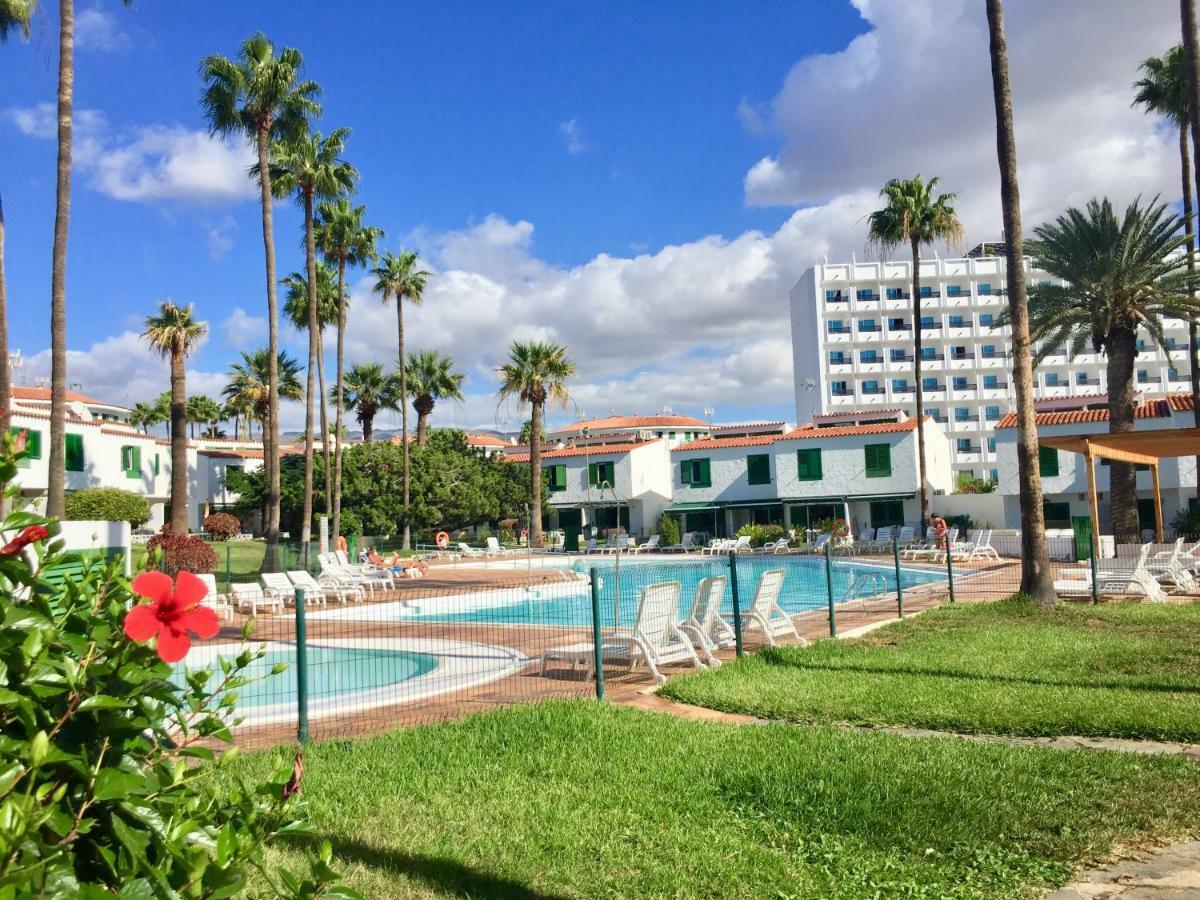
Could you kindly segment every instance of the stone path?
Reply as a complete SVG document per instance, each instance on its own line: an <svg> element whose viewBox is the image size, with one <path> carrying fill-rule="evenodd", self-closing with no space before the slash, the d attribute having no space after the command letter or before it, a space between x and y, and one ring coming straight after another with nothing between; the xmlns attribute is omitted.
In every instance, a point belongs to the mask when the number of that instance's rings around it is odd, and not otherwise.
<svg viewBox="0 0 1200 900"><path fill-rule="evenodd" d="M1048 900L1150 900L1177 900L1181 898L1200 898L1200 842L1192 842L1172 846L1145 854L1104 868L1083 872L1078 880L1050 894Z"/></svg>

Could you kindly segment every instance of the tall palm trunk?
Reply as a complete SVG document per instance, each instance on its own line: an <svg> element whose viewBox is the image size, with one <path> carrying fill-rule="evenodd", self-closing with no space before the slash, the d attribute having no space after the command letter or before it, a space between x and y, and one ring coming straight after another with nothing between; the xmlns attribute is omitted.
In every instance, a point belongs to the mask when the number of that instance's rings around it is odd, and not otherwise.
<svg viewBox="0 0 1200 900"><path fill-rule="evenodd" d="M920 299L920 263L919 242L914 238L911 243L912 253L912 293L915 396L915 412L917 420L920 523L922 532L926 528L931 516L926 464L926 443L924 427L924 409L921 360L922 345Z"/></svg>
<svg viewBox="0 0 1200 900"><path fill-rule="evenodd" d="M56 202L52 260L51 305L51 415L46 511L49 516L61 517L64 513L65 493L65 428L67 383L66 324L66 269L70 206L73 97L73 45L74 15L73 0L60 0L60 48L57 107L58 127Z"/></svg>
<svg viewBox="0 0 1200 900"><path fill-rule="evenodd" d="M1006 276L1013 355L1012 374L1016 398L1018 472L1021 518L1022 567L1021 590L1041 603L1053 605L1056 599L1045 541L1043 498L1038 461L1037 433L1033 397L1032 359L1022 241L1022 230L1014 130L1002 0L986 0L994 100L997 125L997 148L1001 179L1001 196L1007 260Z"/></svg>
<svg viewBox="0 0 1200 900"><path fill-rule="evenodd" d="M542 434L541 429L543 400L532 398L531 403L530 466L531 493L529 530L530 540L529 547L540 547L542 540L542 499L541 446Z"/></svg>
<svg viewBox="0 0 1200 900"><path fill-rule="evenodd" d="M361 422L363 433L364 443L371 443L373 440L373 423L375 415L373 412L368 413L364 412L362 416Z"/></svg>
<svg viewBox="0 0 1200 900"><path fill-rule="evenodd" d="M1195 188L1200 191L1200 39L1197 34L1196 13L1196 0L1180 0L1182 38L1187 66L1189 124L1193 148L1197 149L1192 158L1195 175ZM1194 396L1200 389L1200 358L1198 358L1197 341L1198 331L1194 317L1189 324L1189 358L1191 370L1190 374ZM1194 424L1200 428L1200 402L1194 405ZM1200 455L1197 459L1197 471L1200 476ZM1200 493L1200 477L1197 477L1197 488ZM1191 189L1186 192L1190 204Z"/></svg>
<svg viewBox="0 0 1200 900"><path fill-rule="evenodd" d="M5 227L2 200L0 200L0 433L7 432L11 418L11 380L9 363L6 286L4 267L4 251Z"/></svg>
<svg viewBox="0 0 1200 900"><path fill-rule="evenodd" d="M1194 230L1192 186L1188 131L1186 124L1179 127L1179 143L1181 166L1181 177L1187 260L1189 277L1195 278L1195 234ZM1195 317L1189 317L1189 373L1192 393L1194 397L1200 397L1200 349L1197 345L1199 331ZM1193 411L1198 425L1200 423L1200 412ZM1200 472L1200 456L1196 456L1197 472ZM1200 477L1197 481L1198 496L1200 496Z"/></svg>
<svg viewBox="0 0 1200 900"><path fill-rule="evenodd" d="M171 514L170 525L174 534L187 534L189 529L188 504L188 483L186 410L185 354L182 346L177 345L172 347L170 370L171 388Z"/></svg>
<svg viewBox="0 0 1200 900"><path fill-rule="evenodd" d="M267 513L265 525L266 549L261 571L268 573L278 571L278 552L280 513L280 483L278 441L279 396L278 391L278 314L276 292L276 265L273 235L273 215L268 147L269 122L263 122L257 130L257 146L261 192L263 236L266 265L268 320L268 395L263 437L265 472L267 476Z"/></svg>
<svg viewBox="0 0 1200 900"><path fill-rule="evenodd" d="M318 377L320 424L322 436L321 442L324 466L324 511L326 516L332 516L332 493L333 489L329 432L327 417L327 399L326 384L324 372L324 359L323 328L321 328L318 337L319 350L317 358L317 371Z"/></svg>
<svg viewBox="0 0 1200 900"><path fill-rule="evenodd" d="M1113 434L1134 431L1136 343L1136 332L1133 328L1119 327L1111 329L1106 347L1109 415L1109 432ZM1140 543L1136 488L1136 472L1134 464L1114 461L1109 466L1110 488L1110 512L1116 543Z"/></svg>
<svg viewBox="0 0 1200 900"><path fill-rule="evenodd" d="M414 408L418 414L416 439L418 447L425 447L428 440L428 422L434 408L434 403L430 400L422 398L418 398L414 404Z"/></svg>
<svg viewBox="0 0 1200 900"><path fill-rule="evenodd" d="M315 368L318 353L319 327L316 278L316 256L313 214L313 191L309 189L304 191L304 214L308 316L309 352L306 386L305 446L303 511L302 515L300 563L307 568L309 560L313 511L314 392Z"/></svg>
<svg viewBox="0 0 1200 900"><path fill-rule="evenodd" d="M336 364L335 431L334 440L334 478L332 524L333 533L336 537L341 534L340 527L342 467L343 444L342 439L344 420L344 343L345 321L345 276L346 262L343 256L338 263L338 310Z"/></svg>
<svg viewBox="0 0 1200 900"><path fill-rule="evenodd" d="M398 343L402 428L402 499L404 516L402 534L402 549L410 549L410 518L409 514L410 492L410 459L408 433L406 365L403 314L404 295L400 292L396 299L398 334Z"/></svg>

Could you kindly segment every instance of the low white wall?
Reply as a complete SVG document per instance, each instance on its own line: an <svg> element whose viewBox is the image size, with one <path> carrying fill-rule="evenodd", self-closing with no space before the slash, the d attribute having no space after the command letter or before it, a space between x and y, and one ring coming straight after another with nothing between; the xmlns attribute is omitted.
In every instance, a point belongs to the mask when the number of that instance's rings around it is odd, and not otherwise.
<svg viewBox="0 0 1200 900"><path fill-rule="evenodd" d="M1005 496L994 492L985 494L951 494L931 497L932 511L947 518L959 515L969 515L981 527L1003 528L1017 523L1007 522L1005 516Z"/></svg>
<svg viewBox="0 0 1200 900"><path fill-rule="evenodd" d="M129 523L98 520L61 521L59 538L64 542L64 549L68 551L84 551L89 550L106 551L119 550L123 552L124 560L124 571L127 578L131 573L131 529Z"/></svg>

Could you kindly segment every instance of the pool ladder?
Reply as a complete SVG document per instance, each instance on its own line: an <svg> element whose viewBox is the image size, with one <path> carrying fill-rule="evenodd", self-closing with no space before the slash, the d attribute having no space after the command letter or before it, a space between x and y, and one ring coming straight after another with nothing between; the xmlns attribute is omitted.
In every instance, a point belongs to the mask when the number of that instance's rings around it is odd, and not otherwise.
<svg viewBox="0 0 1200 900"><path fill-rule="evenodd" d="M855 574L850 584L843 595L842 602L859 599L864 600L881 598L890 593L886 579L883 575L875 573L860 573Z"/></svg>

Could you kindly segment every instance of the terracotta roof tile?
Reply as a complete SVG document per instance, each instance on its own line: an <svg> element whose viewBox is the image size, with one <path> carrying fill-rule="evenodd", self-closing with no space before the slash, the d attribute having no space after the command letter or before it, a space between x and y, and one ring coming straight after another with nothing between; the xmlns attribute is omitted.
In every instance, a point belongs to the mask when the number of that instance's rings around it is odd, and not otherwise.
<svg viewBox="0 0 1200 900"><path fill-rule="evenodd" d="M552 429L552 433L576 432L585 427L592 429L629 428L688 427L698 427L706 429L710 426L706 421L686 416L664 415L653 415L651 416L613 416L584 420L560 428Z"/></svg>
<svg viewBox="0 0 1200 900"><path fill-rule="evenodd" d="M674 448L672 452L684 452L769 445L777 442L886 434L911 432L916 429L916 418L911 418L901 422L888 422L858 425L819 427L809 423L784 434L725 438L703 438L684 443Z"/></svg>
<svg viewBox="0 0 1200 900"><path fill-rule="evenodd" d="M1164 398L1147 400L1134 408L1134 419L1148 419L1169 418L1173 412L1184 412L1194 410L1194 396L1189 394L1172 394ZM1109 418L1108 408L1080 409L1039 412L1035 414L1035 423L1037 427L1107 422ZM996 423L996 428L1015 428L1017 424L1017 416L1015 412L1009 412ZM1079 398L1084 401L1095 398Z"/></svg>
<svg viewBox="0 0 1200 900"><path fill-rule="evenodd" d="M585 447L567 447L562 449L544 450L541 454L541 459L554 459L584 456L600 457L624 454L634 450L653 445L659 441L647 441L643 442L603 445L593 445ZM515 462L528 462L529 454L526 449L524 452L507 454L505 458Z"/></svg>

